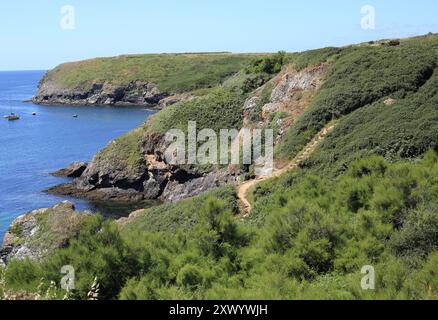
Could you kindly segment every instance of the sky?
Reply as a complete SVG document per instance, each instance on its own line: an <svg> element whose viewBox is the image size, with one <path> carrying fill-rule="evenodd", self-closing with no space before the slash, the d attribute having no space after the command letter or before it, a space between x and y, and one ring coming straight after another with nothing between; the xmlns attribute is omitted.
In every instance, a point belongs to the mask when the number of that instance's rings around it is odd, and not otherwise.
<svg viewBox="0 0 438 320"><path fill-rule="evenodd" d="M292 52L328 46L339 46L379 39L407 37L438 31L438 1L433 0L265 0L56 0L1 0L0 5L0 70L48 70L64 62L96 57L141 53L229 51L234 52L273 52L284 50ZM371 11L360 11L365 6L372 6L374 10L374 19L369 20ZM363 28L364 19L370 22ZM375 27L370 28L372 20Z"/></svg>

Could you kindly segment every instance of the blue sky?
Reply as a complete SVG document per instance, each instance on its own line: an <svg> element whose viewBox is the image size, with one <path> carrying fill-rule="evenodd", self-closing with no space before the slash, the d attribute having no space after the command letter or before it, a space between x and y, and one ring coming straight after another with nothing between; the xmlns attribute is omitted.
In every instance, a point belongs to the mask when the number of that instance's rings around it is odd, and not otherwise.
<svg viewBox="0 0 438 320"><path fill-rule="evenodd" d="M201 0L127 0L121 1L99 0L9 0L0 2L0 70L16 70L49 69L63 62L95 57L134 53L213 51L254 52L270 52L281 50L296 51L327 46L338 46L381 38L404 37L438 31L438 0L401 1L397 0ZM373 5L376 11L376 26L374 30L362 30L361 25L361 8L365 5ZM72 5L75 9L75 30L65 30L60 27L61 9L65 5Z"/></svg>

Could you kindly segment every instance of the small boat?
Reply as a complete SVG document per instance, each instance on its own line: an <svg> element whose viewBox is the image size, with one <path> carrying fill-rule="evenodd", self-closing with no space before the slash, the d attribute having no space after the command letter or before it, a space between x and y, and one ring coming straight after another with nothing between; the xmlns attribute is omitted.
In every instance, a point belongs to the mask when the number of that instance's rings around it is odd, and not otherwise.
<svg viewBox="0 0 438 320"><path fill-rule="evenodd" d="M10 121L12 121L19 120L20 118L18 115L12 114L8 116L5 116L6 119Z"/></svg>
<svg viewBox="0 0 438 320"><path fill-rule="evenodd" d="M78 118L78 115L74 114L76 115L73 115L73 118Z"/></svg>
<svg viewBox="0 0 438 320"><path fill-rule="evenodd" d="M32 115L35 116L36 116L36 112L32 112Z"/></svg>

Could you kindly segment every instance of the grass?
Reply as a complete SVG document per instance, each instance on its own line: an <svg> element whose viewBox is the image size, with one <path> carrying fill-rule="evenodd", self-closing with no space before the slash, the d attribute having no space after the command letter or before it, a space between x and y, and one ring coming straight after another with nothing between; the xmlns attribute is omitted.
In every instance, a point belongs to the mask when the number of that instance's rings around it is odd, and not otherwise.
<svg viewBox="0 0 438 320"><path fill-rule="evenodd" d="M238 205L233 187L216 189L202 195L173 204L166 204L147 209L119 231L112 222L97 220L85 229L69 248L60 250L51 258L41 263L15 262L8 267L6 278L13 288L26 288L44 275L49 279L58 280L60 266L67 264L78 266L76 298L84 298L95 276L99 274L103 298L168 299L436 299L438 295L436 268L438 261L438 157L431 149L438 150L438 36L426 36L401 40L401 46L392 47L376 43L342 48L328 48L285 56L300 70L325 62L331 65L326 81L308 110L288 132L278 151L281 157L292 157L327 123L336 118L338 125L300 169L258 184L249 196L253 204L251 216L243 222L235 220ZM220 88L207 88L196 99L169 107L154 115L146 125L118 139L99 155L102 161L122 159L122 167L140 170L142 165L140 145L147 133L162 134L172 128L186 129L188 120L198 121L198 128L241 128L241 106L246 96L237 89L249 79L239 72ZM360 270L363 265L372 265L376 271L376 290L365 291L360 288ZM396 99L395 104L387 105L383 102L388 98ZM273 124L282 114L274 114L270 120Z"/></svg>
<svg viewBox="0 0 438 320"><path fill-rule="evenodd" d="M210 53L200 54L164 54L130 55L108 58L99 58L63 64L57 67L49 73L48 77L63 88L89 90L94 82L108 82L116 84L124 84L134 81L143 81L155 83L163 92L176 93L185 92L203 88L213 87L220 84L226 79L246 66L258 55L250 54Z"/></svg>
<svg viewBox="0 0 438 320"><path fill-rule="evenodd" d="M347 50L346 48L328 47L326 48L311 50L299 53L293 53L288 55L288 62L293 64L297 70L302 70L308 67L314 67L318 66L323 63L329 62L336 58L341 52L345 52Z"/></svg>
<svg viewBox="0 0 438 320"><path fill-rule="evenodd" d="M102 150L96 155L94 160L96 163L105 162L117 164L118 168L130 176L144 172L146 165L146 161L141 149L141 144L145 136L145 130L144 126L141 126L136 129L120 137L109 143L109 145Z"/></svg>
<svg viewBox="0 0 438 320"><path fill-rule="evenodd" d="M17 237L21 237L23 233L23 226L20 224L14 224L9 228L9 232L15 236Z"/></svg>
<svg viewBox="0 0 438 320"><path fill-rule="evenodd" d="M156 114L150 117L148 131L156 133L164 134L171 129L180 129L187 133L188 121L196 121L198 129L210 128L217 132L221 129L240 129L242 125L242 108L245 96L240 93L233 92L225 89L216 88L208 94L187 102L180 103L167 107Z"/></svg>

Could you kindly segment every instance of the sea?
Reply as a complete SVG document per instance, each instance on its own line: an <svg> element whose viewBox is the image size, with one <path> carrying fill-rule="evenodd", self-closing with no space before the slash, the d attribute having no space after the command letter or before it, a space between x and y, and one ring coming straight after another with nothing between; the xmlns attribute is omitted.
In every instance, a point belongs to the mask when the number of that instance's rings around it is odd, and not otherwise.
<svg viewBox="0 0 438 320"><path fill-rule="evenodd" d="M124 216L132 209L128 205L112 203L92 203L85 200L54 196L42 191L57 184L68 182L69 178L56 178L49 174L76 161L90 161L95 153L104 147L113 139L129 131L143 123L154 111L139 107L81 106L42 106L27 102L35 94L39 82L46 71L0 72L0 238L0 244L7 229L12 221L21 214L37 209L50 207L64 200L69 200L75 203L77 209L100 213L112 217ZM19 115L21 120L9 121L3 117L12 113Z"/></svg>

